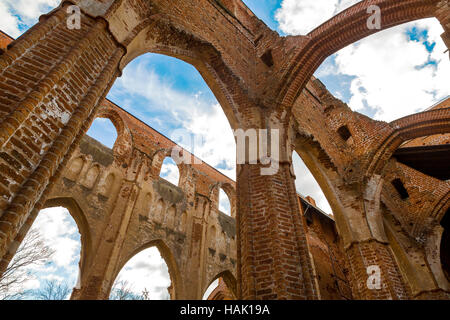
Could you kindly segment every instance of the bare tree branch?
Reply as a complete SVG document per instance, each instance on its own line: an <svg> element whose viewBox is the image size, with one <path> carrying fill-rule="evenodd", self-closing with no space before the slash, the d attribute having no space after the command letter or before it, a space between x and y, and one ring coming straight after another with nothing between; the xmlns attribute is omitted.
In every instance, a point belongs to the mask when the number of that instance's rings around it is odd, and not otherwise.
<svg viewBox="0 0 450 320"><path fill-rule="evenodd" d="M22 298L25 294L23 284L28 280L33 279L33 275L30 269L37 266L46 264L54 254L54 250L50 249L44 242L41 235L37 229L32 228L28 233L24 239L0 280L0 300L12 300Z"/></svg>
<svg viewBox="0 0 450 320"><path fill-rule="evenodd" d="M60 283L55 280L50 280L52 281L47 281L44 287L33 292L33 296L38 300L64 300L68 297L71 292L71 290L67 284L68 283Z"/></svg>
<svg viewBox="0 0 450 320"><path fill-rule="evenodd" d="M132 287L128 282L128 281L118 279L114 284L111 290L110 298L108 299L113 300L150 300L150 297L149 292L145 287L144 289L140 295L133 292Z"/></svg>

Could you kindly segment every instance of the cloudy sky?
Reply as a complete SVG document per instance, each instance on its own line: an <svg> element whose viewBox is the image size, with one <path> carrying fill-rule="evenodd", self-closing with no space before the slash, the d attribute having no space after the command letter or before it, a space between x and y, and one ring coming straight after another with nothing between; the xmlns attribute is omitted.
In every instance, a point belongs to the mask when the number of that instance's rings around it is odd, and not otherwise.
<svg viewBox="0 0 450 320"><path fill-rule="evenodd" d="M448 54L440 36L443 31L439 23L433 19L425 19L386 30L348 46L326 60L315 74L335 96L343 100L354 110L379 120L390 121L403 116L426 109L449 95L450 69ZM232 131L220 106L200 75L192 66L173 58L152 54L147 54L136 59L128 65L109 93L108 98L154 128L190 150L202 159L230 177L235 179L235 149ZM354 0L244 0L251 10L270 27L283 35L305 34L337 13L358 1ZM68 213L61 209L54 209L55 215L42 215L36 225L46 226L45 232L53 235L47 240L54 246L66 245L68 250L56 256L49 268L55 268L54 277L64 277L74 283L79 249L76 245L76 225L67 218L56 217ZM40 14L47 12L58 4L59 0L0 0L0 29L16 38L36 22ZM144 286L155 294L151 298L163 298L166 293L162 288L167 286L167 275L157 249L142 253L131 260L120 276L136 283L136 293ZM324 211L331 213L331 209L314 179L299 157L294 153L294 165L297 178L296 183L297 191L304 195L311 195ZM112 123L98 119L88 133L109 146L113 145L116 135ZM168 160L161 175L176 185L178 180L175 164ZM193 150L189 142L178 140L176 134L180 129L194 135L199 142ZM156 279L153 284L139 281L133 274L139 275L139 279ZM221 196L221 210L228 211L229 207ZM52 225L57 230L50 232L47 227ZM29 286L39 286L39 280ZM60 271L60 267L65 267L67 271ZM48 269L45 274L50 277Z"/></svg>

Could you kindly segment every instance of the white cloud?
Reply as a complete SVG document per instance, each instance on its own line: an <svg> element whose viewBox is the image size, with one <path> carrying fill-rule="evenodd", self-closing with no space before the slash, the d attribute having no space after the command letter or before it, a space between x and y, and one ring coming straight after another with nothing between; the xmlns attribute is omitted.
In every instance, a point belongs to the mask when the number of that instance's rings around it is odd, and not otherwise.
<svg viewBox="0 0 450 320"><path fill-rule="evenodd" d="M114 89L124 92L130 95L137 95L146 99L153 112L158 111L165 111L171 113L176 121L182 122L192 110L198 110L204 112L208 112L210 105L203 101L198 93L192 93L188 94L175 89L172 84L161 77L148 63L151 55L147 55L139 58L128 65L124 70L123 76L115 82ZM132 110L142 114L139 110ZM152 118L147 119L152 121Z"/></svg>
<svg viewBox="0 0 450 320"><path fill-rule="evenodd" d="M287 34L296 35L305 35L341 11L360 1L361 0L304 0L300 1L296 0L283 0L280 8L275 12L275 17L279 24L280 29Z"/></svg>
<svg viewBox="0 0 450 320"><path fill-rule="evenodd" d="M61 2L58 0L3 0L0 3L0 29L13 37L19 37L24 30L21 29L21 25L25 28L30 27L36 23L40 15L47 13L53 8L54 8Z"/></svg>
<svg viewBox="0 0 450 320"><path fill-rule="evenodd" d="M15 38L19 36L21 33L19 29L17 17L13 16L4 2L0 2L0 29L5 32L11 36Z"/></svg>
<svg viewBox="0 0 450 320"><path fill-rule="evenodd" d="M58 207L41 210L33 225L31 230L37 230L40 237L44 245L50 248L54 253L48 261L42 261L26 266L19 270L20 274L24 275L28 274L26 281L20 284L20 286L11 288L10 292L18 292L39 289L47 280L55 280L59 282L65 282L70 288L75 284L78 273L78 264L80 257L80 237L76 223L65 208ZM26 298L35 298L31 295ZM28 234L24 240L26 241Z"/></svg>
<svg viewBox="0 0 450 320"><path fill-rule="evenodd" d="M206 114L199 110L192 110L192 118L184 122L184 127L198 137L201 137L195 145L194 154L207 163L218 169L218 170L232 179L235 179L236 147L233 132L225 115L219 104L211 105L212 112Z"/></svg>
<svg viewBox="0 0 450 320"><path fill-rule="evenodd" d="M64 278L68 282L69 286L74 285L76 280L81 247L80 236L77 226L67 209L61 207L44 209L40 212L33 225L32 228L38 230L41 235L44 242L47 246L54 250L54 254L47 265L33 267L33 270L41 280L45 277L53 277Z"/></svg>
<svg viewBox="0 0 450 320"><path fill-rule="evenodd" d="M336 62L338 72L356 77L351 83L350 91L352 95L349 105L353 110L362 111L368 106L376 111L375 118L380 120L391 121L409 114L424 110L448 95L450 79L450 64L448 60L448 54L444 54L444 44L439 38L439 34L443 32L438 22L432 18L399 26L386 30L347 47L337 53ZM436 46L430 55L422 42L412 41L406 33L414 27L420 30L428 30L428 41L436 41ZM435 61L436 65L428 64L430 58Z"/></svg>

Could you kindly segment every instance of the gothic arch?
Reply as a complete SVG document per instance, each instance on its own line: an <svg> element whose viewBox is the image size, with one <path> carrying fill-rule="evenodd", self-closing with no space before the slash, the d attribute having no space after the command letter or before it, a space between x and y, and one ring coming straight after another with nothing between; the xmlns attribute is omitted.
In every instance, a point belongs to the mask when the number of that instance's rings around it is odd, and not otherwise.
<svg viewBox="0 0 450 320"><path fill-rule="evenodd" d="M224 191L228 198L230 203L230 213L231 217L236 218L236 212L237 214L236 205L236 191L235 186L228 182L219 182L211 187L209 196L211 200L213 197L213 193L216 192L219 194L221 189Z"/></svg>
<svg viewBox="0 0 450 320"><path fill-rule="evenodd" d="M173 289L171 293L171 300L178 300L183 299L184 295L184 285L180 271L179 266L171 250L165 243L162 239L159 239L150 241L139 247L126 256L118 265L111 280L109 291L119 273L129 260L142 251L149 248L156 247L164 260L168 267L170 277L171 281L171 286Z"/></svg>
<svg viewBox="0 0 450 320"><path fill-rule="evenodd" d="M441 108L443 109L438 109L426 111L410 115L396 120L388 124L393 129L389 134L382 139L380 145L376 147L369 157L371 160L368 167L368 174L377 173L381 171L385 162L392 157L394 153L401 145L405 141L429 135L449 133L450 131L450 108Z"/></svg>
<svg viewBox="0 0 450 320"><path fill-rule="evenodd" d="M93 258L93 245L92 240L91 229L88 221L83 211L75 199L71 198L63 197L58 198L52 198L46 201L45 205L43 209L47 208L56 207L63 207L67 209L77 225L81 238L80 266L80 280L86 275Z"/></svg>
<svg viewBox="0 0 450 320"><path fill-rule="evenodd" d="M193 66L200 74L214 95L221 106L232 128L237 128L241 127L242 119L239 119L239 112L237 112L237 106L234 101L234 97L236 94L237 85L233 87L234 91L231 91L230 84L225 82L234 81L231 70L229 70L218 49L206 40L201 38L194 32L191 34L179 31L188 29L185 24L175 17L164 14L158 14L145 20L135 29L127 40L127 53L120 63L120 69L123 70L131 61L140 56L147 53L155 53L164 55L179 59ZM150 34L156 34L161 38L165 37L165 40L153 39L147 35ZM179 30L176 26L182 26Z"/></svg>
<svg viewBox="0 0 450 320"><path fill-rule="evenodd" d="M352 240L352 228L346 217L345 210L338 194L337 187L338 189L337 183L342 183L341 178L335 170L332 163L328 163L322 164L318 154L325 152L320 146L316 146L320 149L311 146L301 138L302 139L297 139L295 144L294 149L303 161L306 166L311 173L321 189L333 212L336 225L339 235L343 238L344 243Z"/></svg>
<svg viewBox="0 0 450 320"><path fill-rule="evenodd" d="M188 165L181 163L177 163L174 158L173 160L172 153L173 148L168 148L164 149L161 149L156 151L153 155L151 164L153 173L156 175L154 176L160 176L163 165L164 159L168 158L172 159L175 163L178 169L179 175L179 181L178 185L182 184L182 181L184 181L188 172L187 167ZM184 150L183 148L183 152L188 152Z"/></svg>
<svg viewBox="0 0 450 320"><path fill-rule="evenodd" d="M117 139L114 145L113 149L115 152L118 148L122 149L120 151L121 154L127 153L131 153L133 145L132 136L129 129L126 125L123 119L119 113L104 103L99 108L96 114L96 118L105 118L110 120L116 129L117 133Z"/></svg>
<svg viewBox="0 0 450 320"><path fill-rule="evenodd" d="M76 224L81 237L81 248L79 265L80 267L80 279L86 274L86 270L92 262L93 256L93 245L92 241L91 230L85 214L75 199L66 197L60 197L58 198L54 198L48 199L40 210L34 210L23 225L22 225L8 251L0 261L0 275L4 272L11 261L20 245L35 221L41 210L56 207L63 207L67 209L74 220Z"/></svg>
<svg viewBox="0 0 450 320"><path fill-rule="evenodd" d="M436 16L439 0L364 0L343 11L318 27L305 36L299 36L298 39L304 42L294 55L293 59L287 61L281 70L287 70L283 77L282 85L278 92L278 100L282 105L291 106L314 72L327 57L348 45L377 32L408 22ZM369 29L367 26L367 20L369 16L366 9L371 5L376 5L380 7L382 13L381 17L382 21L381 25L381 29Z"/></svg>
<svg viewBox="0 0 450 320"><path fill-rule="evenodd" d="M203 288L202 293L203 293L210 287L213 282L220 278L222 278L227 286L235 297L237 297L237 282L236 278L230 270L224 270L216 275L206 283L207 285Z"/></svg>

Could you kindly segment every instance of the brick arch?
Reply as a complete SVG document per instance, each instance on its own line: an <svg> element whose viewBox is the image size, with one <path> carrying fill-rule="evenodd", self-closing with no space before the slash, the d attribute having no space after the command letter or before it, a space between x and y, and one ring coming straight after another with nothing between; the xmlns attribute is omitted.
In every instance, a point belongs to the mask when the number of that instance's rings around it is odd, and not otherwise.
<svg viewBox="0 0 450 320"><path fill-rule="evenodd" d="M367 175L380 172L386 162L405 141L429 135L450 133L450 108L443 108L441 109L435 109L414 114L404 117L389 123L389 125L392 129L386 136L379 140L382 142L376 147L369 157L370 161L367 168Z"/></svg>
<svg viewBox="0 0 450 320"><path fill-rule="evenodd" d="M81 279L87 275L87 270L88 270L93 258L93 249L91 229L84 212L83 211L75 199L66 197L59 197L53 198L47 200L41 210L37 211L30 215L18 233L15 239L16 244L0 261L0 274L5 270L14 256L16 251L31 228L40 211L48 208L61 207L66 208L76 224L81 237L81 248L79 266L79 279L81 284ZM76 296L77 292L77 288L75 288L71 296Z"/></svg>
<svg viewBox="0 0 450 320"><path fill-rule="evenodd" d="M110 120L116 129L117 133L117 138L114 144L113 149L116 155L117 154L123 161L131 155L133 147L133 137L126 123L120 114L110 106L108 105L108 101L105 101L100 107L96 114L96 118L105 118Z"/></svg>
<svg viewBox="0 0 450 320"><path fill-rule="evenodd" d="M210 192L210 198L212 199L213 192L216 191L219 193L221 188L224 191L228 197L230 203L231 211L230 213L233 218L237 217L236 216L236 191L235 186L228 182L218 182L218 183L212 186Z"/></svg>
<svg viewBox="0 0 450 320"><path fill-rule="evenodd" d="M282 70L287 70L283 77L282 84L278 93L278 100L282 105L291 106L315 71L326 58L343 48L372 34L404 23L436 16L437 6L440 0L364 0L343 11L318 27L300 40L304 42L295 54L293 58L287 62ZM367 20L369 16L366 9L371 5L377 5L381 8L382 28L379 30L371 30L367 28Z"/></svg>
<svg viewBox="0 0 450 320"><path fill-rule="evenodd" d="M229 270L224 270L212 277L202 291L203 295L209 287L210 287L213 282L220 278L222 278L224 281L229 290L231 291L235 298L236 296L237 298L237 282L236 278L233 273Z"/></svg>
<svg viewBox="0 0 450 320"><path fill-rule="evenodd" d="M179 173L179 184L182 182L186 175L188 170L187 170L186 166L190 166L182 163L178 164L172 157L172 148L166 148L164 149L160 149L155 152L152 157L152 163L151 161L152 171L155 176L160 176L161 171L163 163L166 158L171 158L175 163L178 169Z"/></svg>
<svg viewBox="0 0 450 320"><path fill-rule="evenodd" d="M237 95L241 94L238 81L224 60L219 49L198 35L179 31L189 29L184 27L185 22L166 14L158 14L145 20L137 26L128 39L126 43L128 47L127 53L120 62L120 69L122 70L132 61L143 54L150 53L155 53L172 57L183 61L193 66L200 74L218 101L229 121L232 128L238 128L242 126L243 118L238 110L238 105L235 101ZM151 42L146 42L143 38L148 32L157 33L168 33L164 38Z"/></svg>
<svg viewBox="0 0 450 320"><path fill-rule="evenodd" d="M119 115L117 111L110 108L106 106L101 106L98 111L96 115L97 118L105 118L110 120L113 124L118 134L118 139L120 135L124 134L124 131L127 130L125 123L121 116Z"/></svg>
<svg viewBox="0 0 450 320"><path fill-rule="evenodd" d="M161 255L165 262L168 267L171 283L172 292L170 292L171 296L171 300L178 300L184 298L184 286L178 263L175 258L171 250L162 239L157 239L148 242L144 244L137 248L126 256L120 263L116 268L112 278L111 278L108 296L113 284L117 277L120 272L129 260L139 253L149 248L156 247Z"/></svg>

